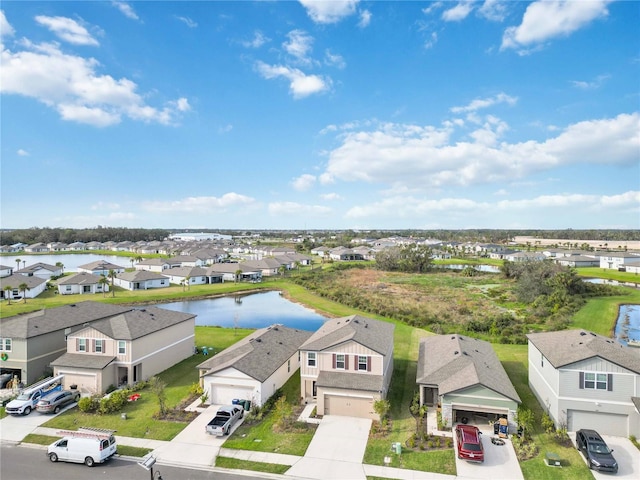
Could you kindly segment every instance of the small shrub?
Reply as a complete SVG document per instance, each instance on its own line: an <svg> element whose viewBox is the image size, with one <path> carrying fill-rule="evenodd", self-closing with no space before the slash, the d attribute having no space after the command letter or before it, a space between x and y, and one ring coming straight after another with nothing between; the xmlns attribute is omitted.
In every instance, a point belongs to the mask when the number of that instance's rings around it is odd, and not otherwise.
<svg viewBox="0 0 640 480"><path fill-rule="evenodd" d="M199 382L195 382L190 386L189 391L190 394L195 396L199 396L203 395L204 391L202 387Z"/></svg>
<svg viewBox="0 0 640 480"><path fill-rule="evenodd" d="M78 407L81 412L86 413L94 413L97 411L99 404L99 400L94 397L82 397L78 402Z"/></svg>

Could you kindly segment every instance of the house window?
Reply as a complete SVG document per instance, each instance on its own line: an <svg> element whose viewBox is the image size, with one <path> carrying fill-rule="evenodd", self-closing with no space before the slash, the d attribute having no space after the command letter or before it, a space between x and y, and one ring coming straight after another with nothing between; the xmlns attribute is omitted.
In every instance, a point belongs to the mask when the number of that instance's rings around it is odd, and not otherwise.
<svg viewBox="0 0 640 480"><path fill-rule="evenodd" d="M544 367L544 355L541 355L541 367Z"/></svg>
<svg viewBox="0 0 640 480"><path fill-rule="evenodd" d="M12 351L12 339L10 338L0 338L0 351Z"/></svg>
<svg viewBox="0 0 640 480"><path fill-rule="evenodd" d="M83 338L79 338L78 341L77 346L77 350L80 352L86 352L87 350L87 339Z"/></svg>
<svg viewBox="0 0 640 480"><path fill-rule="evenodd" d="M368 357L366 356L358 356L358 370L365 370L365 372L368 368Z"/></svg>
<svg viewBox="0 0 640 480"><path fill-rule="evenodd" d="M72 287L70 286L66 286L65 290L67 291L65 292L70 292L72 291Z"/></svg>
<svg viewBox="0 0 640 480"><path fill-rule="evenodd" d="M104 339L97 339L95 340L94 351L96 353L104 353Z"/></svg>
<svg viewBox="0 0 640 480"><path fill-rule="evenodd" d="M126 354L126 342L124 341L118 341L118 353L119 355L123 355Z"/></svg>
<svg viewBox="0 0 640 480"><path fill-rule="evenodd" d="M291 368L291 360L289 359L287 363L287 372L289 373L291 369L290 366Z"/></svg>
<svg viewBox="0 0 640 480"><path fill-rule="evenodd" d="M343 354L337 354L336 357L336 361L335 368L338 369L345 369L345 355Z"/></svg>
<svg viewBox="0 0 640 480"><path fill-rule="evenodd" d="M310 367L316 367L316 352L308 352L307 355L307 365Z"/></svg>
<svg viewBox="0 0 640 480"><path fill-rule="evenodd" d="M584 372L584 389L608 390L609 379L607 374L590 372Z"/></svg>

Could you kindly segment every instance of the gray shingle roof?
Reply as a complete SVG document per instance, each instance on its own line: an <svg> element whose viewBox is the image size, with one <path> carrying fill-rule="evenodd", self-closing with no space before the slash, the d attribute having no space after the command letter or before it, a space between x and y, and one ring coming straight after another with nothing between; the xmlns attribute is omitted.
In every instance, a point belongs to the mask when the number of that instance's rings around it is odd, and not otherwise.
<svg viewBox="0 0 640 480"><path fill-rule="evenodd" d="M439 394L445 394L476 385L481 385L520 403L519 397L489 342L455 334L451 335L441 335L423 338L420 342L416 381L418 384L437 385Z"/></svg>
<svg viewBox="0 0 640 480"><path fill-rule="evenodd" d="M527 338L545 357L556 369L580 361L592 358L597 356L634 372L640 374L640 353L632 347L627 347L610 338L580 329L528 334Z"/></svg>
<svg viewBox="0 0 640 480"><path fill-rule="evenodd" d="M96 260L96 261L85 264L77 267L86 270L112 270L123 269L123 267L114 264L103 260Z"/></svg>
<svg viewBox="0 0 640 480"><path fill-rule="evenodd" d="M198 369L207 369L206 375L212 374L230 367L234 368L261 382L265 381L269 377L293 355L297 352L301 344L308 339L312 332L290 328L282 325L272 325L272 326L258 330L216 355L197 366Z"/></svg>
<svg viewBox="0 0 640 480"><path fill-rule="evenodd" d="M348 341L354 341L382 355L386 355L393 348L395 324L380 321L357 315L331 319L326 320L322 326L301 346L301 350L322 351Z"/></svg>
<svg viewBox="0 0 640 480"><path fill-rule="evenodd" d="M353 373L326 371L321 371L317 377L316 384L318 387L368 391L377 392L381 392L383 389L384 378L380 375L363 375L365 374L355 375Z"/></svg>
<svg viewBox="0 0 640 480"><path fill-rule="evenodd" d="M72 353L66 353L56 359L50 364L52 366L97 369L103 369L117 358L115 356Z"/></svg>
<svg viewBox="0 0 640 480"><path fill-rule="evenodd" d="M96 284L100 282L101 276L96 275L86 272L79 272L63 279L57 282L59 286L60 285L87 285Z"/></svg>
<svg viewBox="0 0 640 480"><path fill-rule="evenodd" d="M35 288L48 280L43 278L35 276L28 276L15 273L9 276L0 278L0 286L3 290L6 286L10 286L15 289L18 289L19 285L25 283L29 289Z"/></svg>
<svg viewBox="0 0 640 480"><path fill-rule="evenodd" d="M120 340L133 340L164 329L191 319L195 318L196 315L188 313L174 311L151 306L143 308L130 310L111 317L96 321L91 323L90 327L106 335L110 338Z"/></svg>
<svg viewBox="0 0 640 480"><path fill-rule="evenodd" d="M3 337L19 338L23 339L45 334L67 328L79 326L96 320L115 315L131 310L131 307L125 307L117 305L112 305L91 301L85 301L77 303L16 316L8 317L0 319L0 328Z"/></svg>
<svg viewBox="0 0 640 480"><path fill-rule="evenodd" d="M137 270L135 271L124 272L117 275L117 278L120 279L131 282L136 281L154 280L158 279L162 279L166 280L168 278L159 273L150 271L142 270Z"/></svg>

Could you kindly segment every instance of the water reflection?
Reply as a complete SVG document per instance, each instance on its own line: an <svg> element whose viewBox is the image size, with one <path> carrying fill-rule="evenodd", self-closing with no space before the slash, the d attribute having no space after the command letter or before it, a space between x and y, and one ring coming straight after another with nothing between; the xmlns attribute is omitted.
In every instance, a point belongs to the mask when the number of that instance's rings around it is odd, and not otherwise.
<svg viewBox="0 0 640 480"><path fill-rule="evenodd" d="M230 296L212 299L189 300L169 303L158 304L159 307L168 309L196 314L196 325L201 325L246 328L262 328L276 323L303 330L315 331L322 325L326 318L312 310L301 305L291 302L284 298L276 291L240 296Z"/></svg>
<svg viewBox="0 0 640 480"><path fill-rule="evenodd" d="M619 313L615 329L615 336L618 341L624 345L632 345L636 346L635 343L640 347L640 305L628 304L626 305L621 305L619 309Z"/></svg>
<svg viewBox="0 0 640 480"><path fill-rule="evenodd" d="M16 260L20 260L20 269L37 263L43 263L51 265L55 265L60 261L64 266L64 272L76 272L79 266L96 261L105 261L126 268L132 268L131 258L133 258L111 255L85 254L65 254L57 255L51 254L33 255L25 254L27 255L7 256L0 256L0 264L15 268L16 266ZM133 265L138 262L134 261Z"/></svg>
<svg viewBox="0 0 640 480"><path fill-rule="evenodd" d="M477 271L493 273L500 273L500 268L496 266L492 265L474 265L452 264L447 265L441 265L442 267L450 269L458 270L462 270L467 267L471 266Z"/></svg>

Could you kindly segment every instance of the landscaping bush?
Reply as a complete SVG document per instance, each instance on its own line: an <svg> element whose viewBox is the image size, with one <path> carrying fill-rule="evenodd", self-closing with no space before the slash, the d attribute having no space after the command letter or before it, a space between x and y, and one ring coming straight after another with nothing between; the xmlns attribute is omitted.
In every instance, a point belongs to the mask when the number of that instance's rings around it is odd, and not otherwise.
<svg viewBox="0 0 640 480"><path fill-rule="evenodd" d="M99 399L95 397L82 397L78 402L78 407L81 412L86 413L95 413L99 406Z"/></svg>

